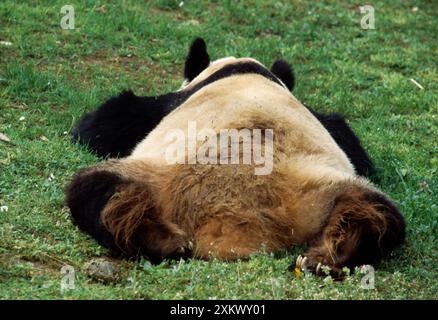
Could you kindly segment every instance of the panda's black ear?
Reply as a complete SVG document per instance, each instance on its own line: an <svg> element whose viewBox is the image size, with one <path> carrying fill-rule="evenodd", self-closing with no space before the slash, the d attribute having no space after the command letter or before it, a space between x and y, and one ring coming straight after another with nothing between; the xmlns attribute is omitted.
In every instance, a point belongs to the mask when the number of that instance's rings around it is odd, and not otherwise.
<svg viewBox="0 0 438 320"><path fill-rule="evenodd" d="M189 51L188 55L185 62L184 76L187 80L191 81L205 69L209 66L210 58L207 52L206 42L201 38L196 38L191 45Z"/></svg>
<svg viewBox="0 0 438 320"><path fill-rule="evenodd" d="M280 59L275 61L271 68L271 72L283 82L290 91L292 91L294 87L295 81L293 70L290 64L284 60Z"/></svg>

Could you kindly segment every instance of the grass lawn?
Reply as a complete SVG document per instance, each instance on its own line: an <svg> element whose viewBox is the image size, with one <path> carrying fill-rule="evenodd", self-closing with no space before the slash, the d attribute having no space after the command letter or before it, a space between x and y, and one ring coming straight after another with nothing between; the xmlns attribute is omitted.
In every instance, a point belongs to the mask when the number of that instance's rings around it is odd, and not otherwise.
<svg viewBox="0 0 438 320"><path fill-rule="evenodd" d="M0 40L9 42L0 44L0 132L9 138L10 142L0 141L0 299L196 299L200 298L263 299L438 299L438 293L438 33L438 2L388 0L375 3L375 30L363 30L360 26L360 1L272 1L212 1L208 2L167 0L157 1L87 1L29 1L1 0L0 5ZM341 283L308 275L298 278L286 269L305 248L299 247L276 255L258 254L247 262L225 263L218 261L172 261L153 267L146 261L133 262L119 261L121 272L118 280L107 283L92 281L82 268L90 259L107 255L106 251L74 227L64 204L64 187L74 172L99 160L84 148L70 143L69 132L84 112L92 110L109 97L129 87L138 95L153 95L175 90L181 85L183 65L188 46L196 36L204 36L213 59L229 55L253 57L270 66L275 58L283 57L294 65L297 81L294 96L321 112L335 111L345 114L380 170L373 180L398 203L408 222L407 244L393 253L392 258L376 266L375 289L365 290L360 287L361 275L356 273ZM60 29L61 7L71 3L75 9L75 30ZM63 265L72 265L76 271L75 289L60 292ZM410 79L417 81L423 88L416 85Z"/></svg>

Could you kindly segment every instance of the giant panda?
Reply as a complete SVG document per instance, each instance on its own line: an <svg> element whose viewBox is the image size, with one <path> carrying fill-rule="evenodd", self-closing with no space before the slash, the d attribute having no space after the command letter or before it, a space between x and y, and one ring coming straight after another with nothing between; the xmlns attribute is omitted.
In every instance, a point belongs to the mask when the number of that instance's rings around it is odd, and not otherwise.
<svg viewBox="0 0 438 320"><path fill-rule="evenodd" d="M290 248L295 245L307 244L307 248L292 266L322 275L321 266L327 266L333 275L341 277L343 268L378 262L405 240L405 220L394 202L367 179L373 171L373 165L357 137L340 114L323 115L300 103L291 92L295 81L291 66L283 60L276 61L270 70L255 59L227 57L211 62L204 40L198 37L190 47L184 70L185 81L178 91L155 97L139 97L128 91L107 101L95 111L85 115L73 131L73 139L90 147L97 155L110 158L76 173L66 190L66 203L77 226L116 256L131 258L142 256L154 263L167 259L190 258L232 260L249 258L251 254L262 251L273 252ZM174 161L169 163L168 150L177 143L168 137L171 131L188 132L194 121L199 131L208 130L215 138L224 130L246 130L254 140L257 130L262 131L259 141L265 157L271 156L272 168L268 174L255 174L258 166L254 159L247 163L198 162L191 155L210 150L205 139L197 139L194 145L181 140ZM256 145L241 139L237 141L237 153L244 159L246 153L255 151ZM234 146L227 141L222 147L231 152ZM212 160L218 160L219 155L214 154ZM271 141L272 149L266 148Z"/></svg>

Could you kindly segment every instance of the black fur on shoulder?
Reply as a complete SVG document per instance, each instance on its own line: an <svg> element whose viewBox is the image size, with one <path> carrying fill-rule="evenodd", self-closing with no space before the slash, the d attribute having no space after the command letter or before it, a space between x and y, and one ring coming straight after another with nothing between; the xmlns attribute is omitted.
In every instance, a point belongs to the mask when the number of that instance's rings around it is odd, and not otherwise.
<svg viewBox="0 0 438 320"><path fill-rule="evenodd" d="M88 145L91 150L99 156L122 157L129 155L138 142L142 140L161 120L166 115L172 110L171 104L176 101L172 94L155 97L138 97L131 91L125 91L118 96L111 98L96 110L87 114L82 118L77 126L72 133L72 138L74 142L78 142L84 145Z"/></svg>
<svg viewBox="0 0 438 320"><path fill-rule="evenodd" d="M95 238L99 244L109 249L114 256L120 256L122 253L115 243L113 235L105 228L101 222L100 216L102 210L115 192L117 186L123 183L123 179L116 174L106 171L102 171L88 172L86 169L79 172L74 176L72 181L66 190L66 204L70 209L74 223L83 231Z"/></svg>
<svg viewBox="0 0 438 320"><path fill-rule="evenodd" d="M294 87L295 83L295 79L292 67L291 66L287 61L280 59L275 61L271 68L271 72L281 80L286 86L290 91L292 91Z"/></svg>
<svg viewBox="0 0 438 320"><path fill-rule="evenodd" d="M190 95L199 90L205 86L221 79L240 74L257 74L262 76L282 86L282 85L278 78L271 72L262 66L257 63L251 62L239 62L232 64L226 65L222 68L218 70L207 78L195 85L190 93Z"/></svg>
<svg viewBox="0 0 438 320"><path fill-rule="evenodd" d="M193 42L189 50L189 52L185 62L184 75L187 80L191 81L197 76L205 69L209 66L210 58L207 52L206 42L201 38L196 38Z"/></svg>
<svg viewBox="0 0 438 320"><path fill-rule="evenodd" d="M363 148L359 139L346 122L344 117L338 114L334 113L326 115L320 114L306 106L327 130L338 145L345 153L355 168L357 174L365 177L369 177L375 172L375 168L365 149Z"/></svg>

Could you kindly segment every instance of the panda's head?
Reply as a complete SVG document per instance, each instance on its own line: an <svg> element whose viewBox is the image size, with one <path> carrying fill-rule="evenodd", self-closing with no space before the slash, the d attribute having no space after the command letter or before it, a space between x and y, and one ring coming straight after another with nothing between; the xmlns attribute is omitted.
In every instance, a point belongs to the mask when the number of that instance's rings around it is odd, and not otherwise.
<svg viewBox="0 0 438 320"><path fill-rule="evenodd" d="M275 78L279 83L289 90L293 90L295 80L292 68L290 64L284 60L280 59L275 61L269 70L257 60L250 58L243 58L227 57L211 61L207 49L205 41L201 38L196 38L191 45L185 62L184 75L185 79L180 90L190 88L222 70L227 69L223 72L234 73L240 73L251 72L262 73L263 75Z"/></svg>

